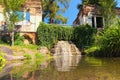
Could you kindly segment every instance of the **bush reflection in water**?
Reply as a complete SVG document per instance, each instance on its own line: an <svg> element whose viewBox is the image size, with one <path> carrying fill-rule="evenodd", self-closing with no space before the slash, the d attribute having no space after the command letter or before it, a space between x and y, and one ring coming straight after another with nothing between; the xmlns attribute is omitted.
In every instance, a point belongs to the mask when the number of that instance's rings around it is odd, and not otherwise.
<svg viewBox="0 0 120 80"><path fill-rule="evenodd" d="M0 74L0 80L120 80L120 75L119 77L120 72L120 68L119 70L120 65L119 60L120 62L120 58L97 58L74 56L61 56L61 57L50 59L52 60L37 61L33 62L35 61L20 62L7 64L3 69Z"/></svg>

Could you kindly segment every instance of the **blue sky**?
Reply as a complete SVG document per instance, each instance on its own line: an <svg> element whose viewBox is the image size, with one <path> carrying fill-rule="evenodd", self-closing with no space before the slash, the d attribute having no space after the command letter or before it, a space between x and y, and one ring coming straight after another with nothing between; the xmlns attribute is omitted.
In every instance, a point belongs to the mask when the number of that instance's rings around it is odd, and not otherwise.
<svg viewBox="0 0 120 80"><path fill-rule="evenodd" d="M77 6L80 2L81 4L81 0L71 0L70 3L70 5L68 9L65 13L64 16L68 18L68 23L66 24L71 25L73 24L73 22L77 16L79 9L78 11Z"/></svg>
<svg viewBox="0 0 120 80"><path fill-rule="evenodd" d="M77 5L81 3L81 0L71 0L70 3L70 5L67 11L66 12L65 14L64 12L64 16L68 18L68 22L67 25L72 25L73 23L73 22L77 16L79 10L77 9ZM118 4L119 8L120 6L120 0L116 0Z"/></svg>

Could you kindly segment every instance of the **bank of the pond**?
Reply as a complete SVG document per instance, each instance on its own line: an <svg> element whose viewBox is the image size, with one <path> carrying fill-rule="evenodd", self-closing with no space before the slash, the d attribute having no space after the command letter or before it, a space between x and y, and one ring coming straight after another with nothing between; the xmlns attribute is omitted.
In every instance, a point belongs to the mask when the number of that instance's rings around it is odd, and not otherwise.
<svg viewBox="0 0 120 80"><path fill-rule="evenodd" d="M39 59L49 58L50 56L49 52L48 54L46 53L41 53L39 49L38 50L38 46L34 45L30 45L18 46L10 46L2 44L0 46L0 56L6 60L6 61L10 61L13 60L11 61L16 60L28 60L33 59L37 59L41 60Z"/></svg>

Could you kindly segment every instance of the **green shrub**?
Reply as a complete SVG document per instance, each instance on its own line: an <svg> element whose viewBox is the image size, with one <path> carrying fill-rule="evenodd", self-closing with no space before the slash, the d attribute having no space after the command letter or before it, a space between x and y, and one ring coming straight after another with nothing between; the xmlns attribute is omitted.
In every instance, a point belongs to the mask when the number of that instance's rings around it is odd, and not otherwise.
<svg viewBox="0 0 120 80"><path fill-rule="evenodd" d="M100 51L100 47L92 46L93 47L89 47L89 48L85 50L86 55L89 56L99 56L101 55L97 53Z"/></svg>
<svg viewBox="0 0 120 80"><path fill-rule="evenodd" d="M37 30L38 38L38 44L41 46L45 46L49 48L53 47L53 45L57 43L58 40L71 40L73 29L74 28L68 27L64 27L57 25L50 25L42 23L42 25L41 23Z"/></svg>
<svg viewBox="0 0 120 80"><path fill-rule="evenodd" d="M92 45L92 44L94 41L94 34L96 33L96 29L91 27L91 26L86 25L77 27L72 28L74 27L65 27L58 25L52 25L54 24L50 25L46 24L42 23L43 24L40 24L37 30L38 38L38 45L43 46L45 46L49 48L53 47L53 45L57 43L58 39L59 41L62 40L67 41L71 41L75 43L76 44L78 48L84 48L84 47Z"/></svg>
<svg viewBox="0 0 120 80"><path fill-rule="evenodd" d="M95 39L94 37L97 31L96 29L91 27L92 26L86 25L81 25L83 26L76 27L74 28L73 37L72 41L75 43L78 48L82 49L88 47L94 43Z"/></svg>
<svg viewBox="0 0 120 80"><path fill-rule="evenodd" d="M14 41L15 45L23 45L23 43L24 37L19 35L21 34L16 32L14 36L15 43Z"/></svg>
<svg viewBox="0 0 120 80"><path fill-rule="evenodd" d="M111 27L105 30L99 35L97 37L96 41L96 45L100 47L100 50L94 53L95 56L102 57L116 57L120 56L120 30L119 26L117 27Z"/></svg>

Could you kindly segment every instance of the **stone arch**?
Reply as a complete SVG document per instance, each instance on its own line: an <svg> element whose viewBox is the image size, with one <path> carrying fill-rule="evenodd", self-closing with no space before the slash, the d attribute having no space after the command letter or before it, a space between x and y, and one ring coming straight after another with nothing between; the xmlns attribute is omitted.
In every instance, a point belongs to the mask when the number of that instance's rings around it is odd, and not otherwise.
<svg viewBox="0 0 120 80"><path fill-rule="evenodd" d="M26 40L27 42L28 43L33 43L33 41L29 35L25 34L23 35L25 39L24 42L24 44Z"/></svg>

